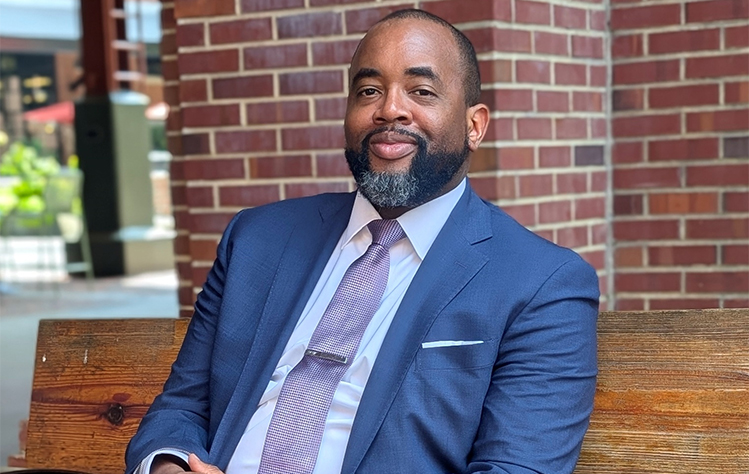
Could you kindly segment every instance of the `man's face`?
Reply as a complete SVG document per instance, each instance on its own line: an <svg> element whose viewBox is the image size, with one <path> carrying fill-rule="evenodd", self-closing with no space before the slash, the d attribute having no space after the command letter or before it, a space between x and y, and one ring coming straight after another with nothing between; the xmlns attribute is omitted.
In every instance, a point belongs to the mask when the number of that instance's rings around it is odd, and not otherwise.
<svg viewBox="0 0 749 474"><path fill-rule="evenodd" d="M347 160L362 193L378 208L415 207L453 188L466 175L468 152L474 148L467 138L470 121L465 103L461 60L454 40L448 29L429 21L414 19L399 19L376 25L367 35L353 59L350 72L351 82L345 121L346 153Z"/></svg>

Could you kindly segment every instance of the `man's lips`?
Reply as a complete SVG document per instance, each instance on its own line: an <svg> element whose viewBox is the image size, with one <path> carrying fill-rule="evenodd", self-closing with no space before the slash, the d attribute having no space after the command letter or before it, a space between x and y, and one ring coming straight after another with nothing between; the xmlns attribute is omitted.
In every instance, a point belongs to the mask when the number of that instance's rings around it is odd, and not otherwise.
<svg viewBox="0 0 749 474"><path fill-rule="evenodd" d="M370 138L369 145L370 152L383 159L394 160L402 158L416 151L417 147L416 140L408 135L404 135L391 132L383 132L375 135Z"/></svg>

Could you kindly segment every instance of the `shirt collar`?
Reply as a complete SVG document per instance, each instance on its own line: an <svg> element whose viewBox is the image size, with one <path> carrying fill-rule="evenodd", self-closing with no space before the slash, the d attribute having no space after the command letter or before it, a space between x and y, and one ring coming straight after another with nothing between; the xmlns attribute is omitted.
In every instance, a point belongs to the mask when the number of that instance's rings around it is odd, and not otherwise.
<svg viewBox="0 0 749 474"><path fill-rule="evenodd" d="M396 219L403 229L407 237L420 259L424 259L428 251L465 190L467 178L465 178L454 189L405 213ZM354 237L366 227L368 223L381 218L379 214L372 205L361 193L357 192L349 222L342 239L342 248L349 244Z"/></svg>

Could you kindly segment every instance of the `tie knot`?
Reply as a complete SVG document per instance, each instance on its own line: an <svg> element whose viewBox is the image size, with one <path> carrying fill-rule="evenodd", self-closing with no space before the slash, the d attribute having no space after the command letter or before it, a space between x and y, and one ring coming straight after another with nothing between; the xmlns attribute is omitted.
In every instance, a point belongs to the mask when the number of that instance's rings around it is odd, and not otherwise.
<svg viewBox="0 0 749 474"><path fill-rule="evenodd" d="M396 219L381 219L372 221L367 225L372 235L373 243L379 244L388 249L396 242L407 236Z"/></svg>

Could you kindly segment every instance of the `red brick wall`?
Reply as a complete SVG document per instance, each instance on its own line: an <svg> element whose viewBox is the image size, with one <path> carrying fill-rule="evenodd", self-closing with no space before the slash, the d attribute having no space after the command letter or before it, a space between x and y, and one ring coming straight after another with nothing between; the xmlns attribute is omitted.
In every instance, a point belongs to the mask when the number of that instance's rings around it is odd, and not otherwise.
<svg viewBox="0 0 749 474"><path fill-rule="evenodd" d="M421 7L446 18L467 33L478 50L484 85L484 99L494 111L491 129L483 147L473 158L471 173L473 185L481 195L505 207L516 218L545 237L578 250L599 269L606 292L605 264L606 222L606 93L607 55L604 4L599 0L581 2L506 0L389 1L341 0L182 0L163 4L163 49L167 99L173 107L169 127L176 225L178 229L177 254L182 315L189 314L194 296L212 263L216 242L231 216L243 207L327 191L346 191L355 189L342 154L343 139L342 126L347 90L347 67L357 43L369 26L386 14L400 8Z"/></svg>
<svg viewBox="0 0 749 474"><path fill-rule="evenodd" d="M611 11L613 78L613 223L616 309L656 309L749 306L749 0L730 0L647 2L613 0Z"/></svg>

